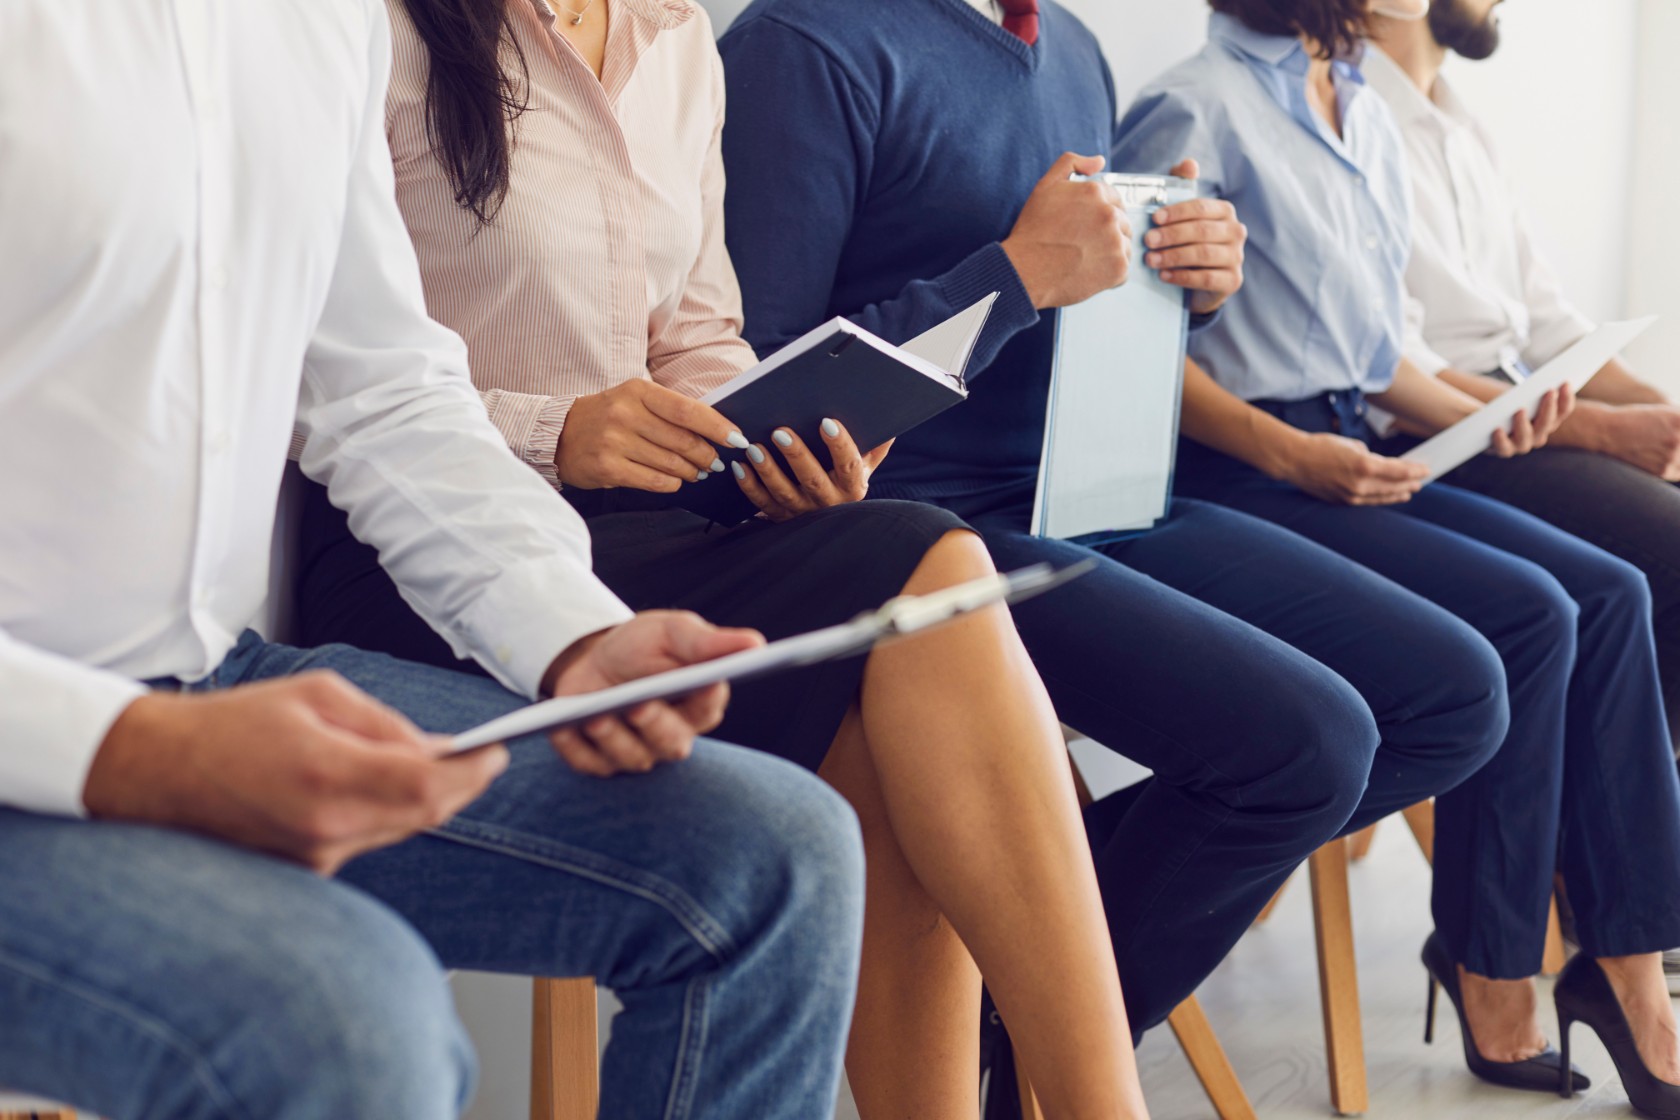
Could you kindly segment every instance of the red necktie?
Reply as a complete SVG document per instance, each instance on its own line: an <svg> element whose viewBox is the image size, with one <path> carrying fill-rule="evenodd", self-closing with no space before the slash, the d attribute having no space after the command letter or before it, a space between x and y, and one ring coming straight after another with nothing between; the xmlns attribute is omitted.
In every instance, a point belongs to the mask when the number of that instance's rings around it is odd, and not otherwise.
<svg viewBox="0 0 1680 1120"><path fill-rule="evenodd" d="M1036 43L1039 33L1039 9L1038 0L999 0L1000 6L1004 13L1003 28L1020 38L1029 46Z"/></svg>

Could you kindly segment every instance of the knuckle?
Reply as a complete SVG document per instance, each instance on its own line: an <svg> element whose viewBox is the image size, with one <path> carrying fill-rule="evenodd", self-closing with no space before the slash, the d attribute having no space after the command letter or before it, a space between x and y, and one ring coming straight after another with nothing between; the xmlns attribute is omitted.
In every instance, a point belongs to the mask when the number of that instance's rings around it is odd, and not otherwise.
<svg viewBox="0 0 1680 1120"><path fill-rule="evenodd" d="M304 811L295 822L293 828L305 849L319 851L334 843L344 828L342 814L332 807L325 805L315 805Z"/></svg>
<svg viewBox="0 0 1680 1120"><path fill-rule="evenodd" d="M328 669L315 669L294 678L298 683L301 691L308 695L324 697L334 697L342 695L350 689L347 683L336 671Z"/></svg>
<svg viewBox="0 0 1680 1120"><path fill-rule="evenodd" d="M298 787L307 795L313 798L320 798L333 790L337 784L338 776L335 768L319 757L310 757L301 761L295 771L295 780Z"/></svg>

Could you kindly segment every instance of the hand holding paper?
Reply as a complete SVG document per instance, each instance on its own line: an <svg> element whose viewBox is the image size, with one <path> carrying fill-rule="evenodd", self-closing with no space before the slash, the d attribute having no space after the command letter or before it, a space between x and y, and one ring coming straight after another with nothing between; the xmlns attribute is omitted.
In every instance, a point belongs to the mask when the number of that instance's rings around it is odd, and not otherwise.
<svg viewBox="0 0 1680 1120"><path fill-rule="evenodd" d="M996 574L921 596L901 596L850 621L763 645L758 643L714 659L686 662L682 656L673 658L680 666L606 687L535 704L455 736L447 751L457 753L535 733L582 726L590 729L598 717L634 711L654 700L684 700L726 681L740 681L859 654L881 642L929 629L992 604L1018 602L1052 590L1092 570L1093 560L1058 570L1043 563L1004 576Z"/></svg>
<svg viewBox="0 0 1680 1120"><path fill-rule="evenodd" d="M1656 321L1655 316L1637 320L1606 324L1522 382L1465 419L1408 452L1404 458L1428 468L1428 482L1436 480L1492 447L1496 432L1508 431L1519 413L1532 417L1547 394L1567 384L1575 392L1585 386L1612 357L1624 350Z"/></svg>
<svg viewBox="0 0 1680 1120"><path fill-rule="evenodd" d="M544 684L557 698L591 693L765 645L762 636L750 630L716 628L691 612L654 611L641 613L628 622L580 641L555 661ZM719 681L672 700L650 699L619 713L607 713L554 731L550 738L558 754L577 771L602 778L624 772L647 772L659 764L687 758L695 738L720 724L728 701L728 685Z"/></svg>

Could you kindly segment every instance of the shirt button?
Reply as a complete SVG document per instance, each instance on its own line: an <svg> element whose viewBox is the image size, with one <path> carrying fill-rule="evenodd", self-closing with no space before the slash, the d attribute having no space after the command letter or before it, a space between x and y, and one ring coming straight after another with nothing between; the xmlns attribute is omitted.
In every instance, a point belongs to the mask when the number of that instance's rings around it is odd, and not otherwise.
<svg viewBox="0 0 1680 1120"><path fill-rule="evenodd" d="M213 265L206 271L205 284L209 290L218 292L225 291L229 285L229 275L227 269L220 265Z"/></svg>
<svg viewBox="0 0 1680 1120"><path fill-rule="evenodd" d="M505 646L496 648L495 655L499 663L506 665L510 663L513 655L511 649Z"/></svg>
<svg viewBox="0 0 1680 1120"><path fill-rule="evenodd" d="M1375 251L1380 247L1380 240L1375 236L1369 236L1366 240L1366 245L1367 249Z"/></svg>
<svg viewBox="0 0 1680 1120"><path fill-rule="evenodd" d="M1356 186L1363 187L1366 185L1366 179L1361 175L1355 175L1353 181Z"/></svg>
<svg viewBox="0 0 1680 1120"><path fill-rule="evenodd" d="M206 443L207 449L211 454L219 456L228 450L229 442L226 432L220 429L214 429L208 436Z"/></svg>

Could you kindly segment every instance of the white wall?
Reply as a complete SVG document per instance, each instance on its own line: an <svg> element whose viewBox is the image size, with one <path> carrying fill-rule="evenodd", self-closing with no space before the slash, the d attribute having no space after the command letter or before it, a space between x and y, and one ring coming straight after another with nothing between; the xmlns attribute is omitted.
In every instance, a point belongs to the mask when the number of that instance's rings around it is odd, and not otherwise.
<svg viewBox="0 0 1680 1120"><path fill-rule="evenodd" d="M1447 71L1464 97L1489 124L1500 145L1503 161L1569 291L1591 316L1616 317L1627 312L1629 241L1629 170L1632 165L1639 0L1519 0L1504 7L1504 45L1500 53L1484 64L1452 60Z"/></svg>
<svg viewBox="0 0 1680 1120"><path fill-rule="evenodd" d="M1680 127L1676 126L1675 113L1680 107L1680 68L1673 63L1673 47L1680 42L1680 5L1673 0L1644 0L1639 15L1634 177L1630 215L1628 298L1630 311L1662 313L1666 319L1631 352L1639 367L1680 397L1680 247L1680 206L1675 205L1676 189L1680 184Z"/></svg>

